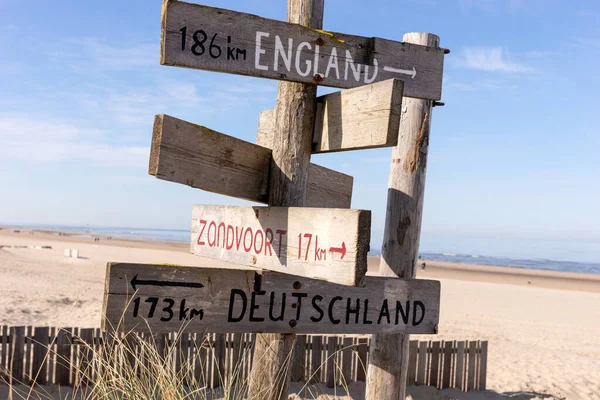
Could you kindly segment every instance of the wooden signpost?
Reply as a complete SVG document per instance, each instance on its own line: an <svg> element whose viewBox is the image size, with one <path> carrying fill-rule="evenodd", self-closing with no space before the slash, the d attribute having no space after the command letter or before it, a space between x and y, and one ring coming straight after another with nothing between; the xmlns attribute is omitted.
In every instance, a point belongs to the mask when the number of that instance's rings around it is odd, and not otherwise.
<svg viewBox="0 0 600 400"><path fill-rule="evenodd" d="M188 122L163 114L155 116L149 167L149 173L157 178L190 186L212 192L267 204L269 188L269 172L272 155L272 150L215 131L205 127ZM315 164L310 164L307 197L309 207L349 208L352 194L353 178L349 176Z"/></svg>
<svg viewBox="0 0 600 400"><path fill-rule="evenodd" d="M194 205L192 215L191 252L198 255L244 265L257 266L264 269L320 279L352 286L359 285L367 271L367 254L369 250L371 219L370 211L345 209L311 208L212 206Z"/></svg>
<svg viewBox="0 0 600 400"><path fill-rule="evenodd" d="M372 400L404 398L409 333L438 333L440 282L413 279L418 251L431 108L441 96L444 49L439 48L439 38L429 34L408 34L405 43L322 31L324 0L288 0L288 23L237 12L171 0L163 0L162 19L161 64L246 75L280 80L276 109L261 112L256 145L167 115L156 115L148 173L165 180L269 205L264 207L193 206L191 248L192 253L259 269L219 269L110 263L107 268L103 329L121 328L145 332L257 332L253 368L249 378L248 397L270 400L285 400L296 333L374 333L370 349L366 398ZM333 152L394 146L380 274L388 277L365 277L370 237L370 211L350 209L353 177L310 163L311 153ZM316 99L316 84L347 89Z"/></svg>
<svg viewBox="0 0 600 400"><path fill-rule="evenodd" d="M312 143L312 154L321 153L387 147L391 147L397 144L401 111L403 82L399 80L393 79L369 85L342 91L318 97ZM271 147L275 130L275 109L260 112L256 143L262 146Z"/></svg>
<svg viewBox="0 0 600 400"><path fill-rule="evenodd" d="M424 280L401 280L367 276L364 287L351 287L314 279L267 271L261 272L248 270L109 263L107 269L103 328L108 329L115 327L142 332L214 332L221 333L254 332L305 333L333 334L337 333L360 334L377 332L436 333L439 314L440 285L438 281Z"/></svg>
<svg viewBox="0 0 600 400"><path fill-rule="evenodd" d="M441 97L443 61L444 50L378 38L370 38L323 31L296 24L263 18L253 15L222 9L176 1L165 1L163 5L161 51L161 64L321 85L343 88L350 88L393 78L403 79L405 83L404 94L408 96L436 100Z"/></svg>

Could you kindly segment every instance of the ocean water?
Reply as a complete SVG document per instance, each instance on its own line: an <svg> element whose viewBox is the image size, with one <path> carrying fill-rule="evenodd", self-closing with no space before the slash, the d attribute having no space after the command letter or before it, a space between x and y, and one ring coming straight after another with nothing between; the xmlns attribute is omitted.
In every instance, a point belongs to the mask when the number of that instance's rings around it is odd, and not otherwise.
<svg viewBox="0 0 600 400"><path fill-rule="evenodd" d="M494 266L505 266L523 268L600 274L600 241L560 240L518 238L484 237L422 234L420 246L420 258L426 260L472 263ZM13 228L32 228L70 232L82 237L92 237L96 235L140 239L183 242L190 242L190 230L125 228L83 226L37 225L20 225ZM379 250L373 249L370 254L375 255L380 254Z"/></svg>

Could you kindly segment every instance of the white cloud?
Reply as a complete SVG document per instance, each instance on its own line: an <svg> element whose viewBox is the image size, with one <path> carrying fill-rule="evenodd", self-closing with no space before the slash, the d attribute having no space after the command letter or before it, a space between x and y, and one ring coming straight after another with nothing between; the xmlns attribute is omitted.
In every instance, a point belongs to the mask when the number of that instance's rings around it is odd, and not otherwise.
<svg viewBox="0 0 600 400"><path fill-rule="evenodd" d="M106 132L93 129L80 128L68 123L57 121L44 121L35 116L13 115L0 115L0 159L44 163L66 161L76 161L94 165L99 165L113 167L144 167L147 163L150 148L138 146L123 146L102 141L106 137Z"/></svg>
<svg viewBox="0 0 600 400"><path fill-rule="evenodd" d="M455 62L460 67L485 71L502 72L533 72L531 68L515 62L511 60L507 51L500 47L468 47L463 50L463 52Z"/></svg>
<svg viewBox="0 0 600 400"><path fill-rule="evenodd" d="M499 90L514 89L518 87L516 85L504 80L483 80L481 81L473 81L468 83L462 82L451 82L447 83L448 87L457 89L457 90L465 92L470 92L482 90Z"/></svg>

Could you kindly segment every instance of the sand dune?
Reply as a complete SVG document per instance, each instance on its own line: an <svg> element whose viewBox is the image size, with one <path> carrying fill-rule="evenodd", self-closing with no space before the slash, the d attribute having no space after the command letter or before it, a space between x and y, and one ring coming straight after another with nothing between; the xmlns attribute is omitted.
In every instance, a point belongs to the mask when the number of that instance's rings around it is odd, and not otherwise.
<svg viewBox="0 0 600 400"><path fill-rule="evenodd" d="M445 263L427 262L427 269L418 271L418 277L442 280L441 317L438 336L416 337L422 340L469 339L489 340L488 391L484 393L463 393L453 390L440 391L430 388L411 388L409 392L415 399L537 399L559 398L578 399L600 399L600 276ZM34 325L99 327L106 261L117 261L224 267L233 265L205 259L189 254L185 244L100 238L100 243L91 239L22 230L19 234L3 228L0 232L0 246L11 246L0 248L0 291L4 300L0 303L0 325ZM351 386L351 398L361 398L365 386L358 383ZM65 248L78 248L81 259L63 257ZM378 258L370 258L370 273L377 273ZM0 399L7 389L0 386ZM51 249L31 248L50 245Z"/></svg>

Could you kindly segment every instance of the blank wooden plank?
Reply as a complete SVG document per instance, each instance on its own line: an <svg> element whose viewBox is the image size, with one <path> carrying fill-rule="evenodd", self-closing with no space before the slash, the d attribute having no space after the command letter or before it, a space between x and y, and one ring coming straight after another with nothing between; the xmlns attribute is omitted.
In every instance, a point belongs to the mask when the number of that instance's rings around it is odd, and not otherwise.
<svg viewBox="0 0 600 400"><path fill-rule="evenodd" d="M427 353L428 346L426 341L420 341L419 344L418 365L417 380L416 385L427 385Z"/></svg>
<svg viewBox="0 0 600 400"><path fill-rule="evenodd" d="M193 352L194 356L193 363L193 375L194 377L193 386L200 387L206 385L205 377L207 373L207 366L206 362L207 358L207 350L206 335L202 333L195 333L193 339Z"/></svg>
<svg viewBox="0 0 600 400"><path fill-rule="evenodd" d="M57 355L56 376L56 384L63 386L68 386L70 382L71 352L71 328L63 328L58 331L56 342Z"/></svg>
<svg viewBox="0 0 600 400"><path fill-rule="evenodd" d="M417 370L417 366L418 346L419 342L415 340L411 340L409 344L409 358L408 362L407 381L407 385L415 385L416 381Z"/></svg>
<svg viewBox="0 0 600 400"><path fill-rule="evenodd" d="M310 29L296 24L263 18L249 14L176 1L170 1L163 5L161 51L161 64L306 83L345 88L360 86L377 81L397 78L406 80L406 96L438 100L441 95L443 60L443 50L377 38L370 38Z"/></svg>
<svg viewBox="0 0 600 400"><path fill-rule="evenodd" d="M477 341L470 341L468 347L468 355L467 386L466 391L470 391L475 390L476 364Z"/></svg>
<svg viewBox="0 0 600 400"><path fill-rule="evenodd" d="M303 381L305 376L306 344L306 335L297 335L295 344L291 368L291 380L294 382L298 382Z"/></svg>
<svg viewBox="0 0 600 400"><path fill-rule="evenodd" d="M45 385L47 382L47 356L49 356L48 348L49 346L49 327L36 327L35 330L33 340L33 350L32 373L32 377L38 384Z"/></svg>
<svg viewBox="0 0 600 400"><path fill-rule="evenodd" d="M226 334L220 333L215 335L214 347L213 354L213 378L212 387L215 388L221 387L222 383L224 383L225 375L225 366L226 344Z"/></svg>
<svg viewBox="0 0 600 400"><path fill-rule="evenodd" d="M465 378L465 369L466 365L464 360L465 360L465 341L457 341L457 352L455 372L455 380L454 387L460 390L465 390L465 386L464 382Z"/></svg>
<svg viewBox="0 0 600 400"><path fill-rule="evenodd" d="M439 388L439 370L441 347L441 341L433 341L431 348L431 365L430 370L429 385L434 387Z"/></svg>
<svg viewBox="0 0 600 400"><path fill-rule="evenodd" d="M242 360L243 356L242 351L242 341L243 333L236 333L229 335L231 340L231 352L232 350L231 365L229 370L228 377L234 378L234 381L239 381L240 376L242 367Z"/></svg>
<svg viewBox="0 0 600 400"><path fill-rule="evenodd" d="M0 349L0 369L5 368L3 369L8 370L8 365L7 361L8 361L9 342L8 327L6 326L0 326L0 342L1 340Z"/></svg>
<svg viewBox="0 0 600 400"><path fill-rule="evenodd" d="M249 207L194 205L192 211L191 252L197 255L243 265L254 266L264 269L320 279L342 284L356 286L361 282L367 270L367 254L369 250L371 217L370 211L341 209L289 207Z"/></svg>
<svg viewBox="0 0 600 400"><path fill-rule="evenodd" d="M325 281L266 271L188 267L140 264L109 263L107 267L107 280L103 313L107 317L102 326L113 326L122 319L122 329L143 332L173 332L183 328L187 332L247 332L357 334L380 332L435 333L439 317L440 282L415 279L407 280L379 277L365 277L364 286L356 287L335 284ZM179 312L183 308L189 310L184 315Z"/></svg>
<svg viewBox="0 0 600 400"><path fill-rule="evenodd" d="M11 372L12 382L14 383L23 382L25 342L25 326L19 326L17 327L10 327L10 334L11 338L10 349L9 369Z"/></svg>
<svg viewBox="0 0 600 400"><path fill-rule="evenodd" d="M357 372L356 376L357 381L366 382L366 374L368 366L367 354L368 354L368 338L359 338L358 340L357 359L358 357L357 366Z"/></svg>
<svg viewBox="0 0 600 400"><path fill-rule="evenodd" d="M311 372L310 383L318 383L323 381L325 367L322 363L322 336L312 335L311 360Z"/></svg>
<svg viewBox="0 0 600 400"><path fill-rule="evenodd" d="M161 179L186 185L208 191L261 203L268 203L269 172L272 156L271 150L212 130L201 126L161 114L155 116L149 167L149 174ZM307 206L312 207L349 208L351 199L353 178L348 176L312 163L309 168L307 196Z"/></svg>
<svg viewBox="0 0 600 400"><path fill-rule="evenodd" d="M33 326L25 326L24 342L25 346L24 355L23 368L24 366L23 383L28 384L32 383L31 368L32 364L33 342Z"/></svg>
<svg viewBox="0 0 600 400"><path fill-rule="evenodd" d="M76 377L79 379L76 381L87 385L89 382L93 382L93 371L92 367L93 353L93 338L94 328L84 328L79 331L78 357L77 369L77 373Z"/></svg>
<svg viewBox="0 0 600 400"><path fill-rule="evenodd" d="M352 375L351 377L352 369L352 358L353 342L351 337L345 337L342 339L341 362L341 382L342 386L348 385L352 380Z"/></svg>
<svg viewBox="0 0 600 400"><path fill-rule="evenodd" d="M443 358L442 378L442 389L451 387L452 368L453 350L453 341L446 341L444 344Z"/></svg>
<svg viewBox="0 0 600 400"><path fill-rule="evenodd" d="M312 154L395 146L398 140L403 84L400 80L393 79L357 88L349 89L318 97L316 110L312 149ZM275 109L260 112L256 143L261 146L271 148L275 132L274 128Z"/></svg>
<svg viewBox="0 0 600 400"><path fill-rule="evenodd" d="M478 391L485 391L487 388L486 380L487 368L488 346L488 341L481 341L480 345L481 345L480 351L479 366L479 374Z"/></svg>
<svg viewBox="0 0 600 400"><path fill-rule="evenodd" d="M332 208L350 208L352 195L353 183L353 177L319 165L311 163L309 167L307 189L307 207Z"/></svg>
<svg viewBox="0 0 600 400"><path fill-rule="evenodd" d="M328 336L326 339L327 347L326 362L327 374L326 383L326 387L331 388L335 387L337 383L338 371L338 365L337 360L338 356L337 349L337 344L338 340L337 336Z"/></svg>

